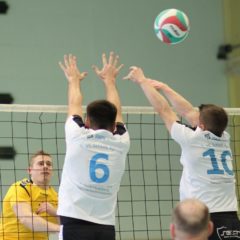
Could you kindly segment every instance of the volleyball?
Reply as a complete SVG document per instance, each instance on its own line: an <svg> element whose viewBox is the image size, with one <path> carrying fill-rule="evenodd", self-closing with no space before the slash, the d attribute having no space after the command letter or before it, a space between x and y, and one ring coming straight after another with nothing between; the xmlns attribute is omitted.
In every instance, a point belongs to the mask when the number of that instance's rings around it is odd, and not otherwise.
<svg viewBox="0 0 240 240"><path fill-rule="evenodd" d="M159 14L156 18L154 24L154 30L157 37L163 42L170 45L179 43L183 41L187 36L189 32L190 29L189 20L187 16L183 11L176 9L167 9L163 11L159 13Z"/></svg>

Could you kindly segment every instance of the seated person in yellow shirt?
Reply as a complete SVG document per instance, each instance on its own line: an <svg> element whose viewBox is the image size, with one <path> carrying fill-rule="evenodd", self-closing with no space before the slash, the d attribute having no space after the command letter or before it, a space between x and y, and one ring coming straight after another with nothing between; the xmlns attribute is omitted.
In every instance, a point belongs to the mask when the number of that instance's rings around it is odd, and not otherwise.
<svg viewBox="0 0 240 240"><path fill-rule="evenodd" d="M0 224L0 240L27 240L34 239L43 240L48 239L49 233L58 232L59 230L58 217L56 216L57 202L58 201L57 192L49 185L52 174L52 158L49 154L42 151L39 151L31 157L28 172L30 176L30 180L26 178L11 185L2 203L2 212Z"/></svg>

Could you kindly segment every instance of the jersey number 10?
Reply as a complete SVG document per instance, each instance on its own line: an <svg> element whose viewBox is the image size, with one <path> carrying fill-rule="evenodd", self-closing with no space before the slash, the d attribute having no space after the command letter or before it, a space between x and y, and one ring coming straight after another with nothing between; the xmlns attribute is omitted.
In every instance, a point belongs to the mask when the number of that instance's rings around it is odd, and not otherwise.
<svg viewBox="0 0 240 240"><path fill-rule="evenodd" d="M229 169L229 168L227 164L227 157L231 157L231 153L228 151L227 150L222 152L220 158L223 169L220 169L216 156L215 151L214 149L209 149L203 153L203 157L205 157L209 156L212 164L213 169L211 169L207 170L207 174L222 174L227 173L229 175L233 175L233 171Z"/></svg>

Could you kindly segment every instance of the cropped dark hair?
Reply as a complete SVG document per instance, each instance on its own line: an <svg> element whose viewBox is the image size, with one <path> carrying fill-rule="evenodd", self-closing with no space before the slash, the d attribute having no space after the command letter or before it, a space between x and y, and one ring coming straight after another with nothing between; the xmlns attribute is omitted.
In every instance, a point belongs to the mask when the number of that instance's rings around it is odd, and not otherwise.
<svg viewBox="0 0 240 240"><path fill-rule="evenodd" d="M226 128L228 123L228 116L225 110L221 107L211 104L203 104L199 106L200 116L199 118L201 123L203 123L206 129L214 134L219 137L221 137L223 132Z"/></svg>
<svg viewBox="0 0 240 240"><path fill-rule="evenodd" d="M94 129L107 129L105 130L113 129L115 124L117 112L117 109L115 105L110 102L106 100L97 100L95 101L94 101L87 106L87 116L89 120L90 124L90 127Z"/></svg>

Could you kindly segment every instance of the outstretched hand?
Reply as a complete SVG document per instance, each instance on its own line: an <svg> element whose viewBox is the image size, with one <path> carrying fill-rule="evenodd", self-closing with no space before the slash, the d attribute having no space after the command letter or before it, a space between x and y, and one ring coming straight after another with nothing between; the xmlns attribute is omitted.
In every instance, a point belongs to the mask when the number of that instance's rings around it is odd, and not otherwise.
<svg viewBox="0 0 240 240"><path fill-rule="evenodd" d="M108 61L105 53L102 54L102 62L103 66L100 70L97 66L93 65L92 67L95 72L99 78L103 80L105 82L111 80L109 81L115 80L120 70L122 69L123 65L124 64L120 64L119 66L119 56L114 53L115 52L110 52L109 58Z"/></svg>
<svg viewBox="0 0 240 240"><path fill-rule="evenodd" d="M126 80L130 80L139 84L143 83L143 82L147 81L146 77L145 77L142 69L138 67L134 66L133 66L129 68L130 72L128 73L129 74L122 79Z"/></svg>
<svg viewBox="0 0 240 240"><path fill-rule="evenodd" d="M78 80L82 80L86 77L87 73L88 72L80 72L80 71L77 66L77 60L76 58L77 57L70 54L68 55L64 55L64 64L61 62L59 62L59 65L63 71L68 81L71 82Z"/></svg>

